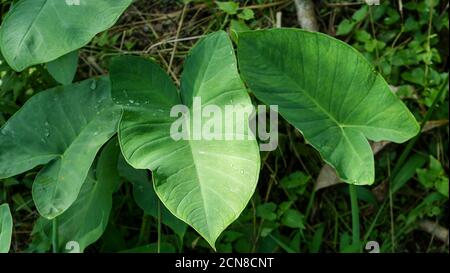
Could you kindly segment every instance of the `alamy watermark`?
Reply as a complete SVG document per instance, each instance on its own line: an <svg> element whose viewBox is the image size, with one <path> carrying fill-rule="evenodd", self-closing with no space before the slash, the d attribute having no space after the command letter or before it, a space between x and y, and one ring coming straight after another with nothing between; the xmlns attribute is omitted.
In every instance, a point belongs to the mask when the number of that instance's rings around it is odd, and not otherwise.
<svg viewBox="0 0 450 273"><path fill-rule="evenodd" d="M77 6L81 5L81 0L65 0L65 3L70 6Z"/></svg>
<svg viewBox="0 0 450 273"><path fill-rule="evenodd" d="M380 5L380 0L365 0L365 2L369 5Z"/></svg>
<svg viewBox="0 0 450 273"><path fill-rule="evenodd" d="M261 151L271 151L275 150L278 144L278 106L271 105L268 113L266 105L259 105L257 108L252 105L242 104L238 103L222 106L212 104L202 105L202 101L200 97L194 97L191 109L184 105L176 105L171 108L170 116L177 118L171 125L170 132L171 138L176 141L183 140L224 140L228 141L239 140L254 140L257 138L261 141L259 146Z"/></svg>

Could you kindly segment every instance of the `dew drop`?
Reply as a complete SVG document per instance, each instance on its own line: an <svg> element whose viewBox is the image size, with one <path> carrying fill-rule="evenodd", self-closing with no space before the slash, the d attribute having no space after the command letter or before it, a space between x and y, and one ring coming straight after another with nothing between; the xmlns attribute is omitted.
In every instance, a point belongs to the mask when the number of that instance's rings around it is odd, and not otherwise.
<svg viewBox="0 0 450 273"><path fill-rule="evenodd" d="M134 104L134 100L129 100L129 103Z"/></svg>
<svg viewBox="0 0 450 273"><path fill-rule="evenodd" d="M46 120L45 125L47 128L49 125L49 124Z"/></svg>
<svg viewBox="0 0 450 273"><path fill-rule="evenodd" d="M90 86L90 89L93 90L95 90L97 86L97 84L95 80L93 81L92 82Z"/></svg>
<svg viewBox="0 0 450 273"><path fill-rule="evenodd" d="M245 173L243 169L239 171L241 172L239 173L244 174Z"/></svg>

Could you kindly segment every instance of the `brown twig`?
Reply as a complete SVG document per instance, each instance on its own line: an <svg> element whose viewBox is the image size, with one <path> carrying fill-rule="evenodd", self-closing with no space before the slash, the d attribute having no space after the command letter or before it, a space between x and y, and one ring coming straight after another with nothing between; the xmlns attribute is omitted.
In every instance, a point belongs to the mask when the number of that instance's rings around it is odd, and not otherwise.
<svg viewBox="0 0 450 273"><path fill-rule="evenodd" d="M295 0L295 4L297 9L297 15L300 26L304 29L312 31L318 31L319 29L315 13L314 5L312 1L310 0Z"/></svg>

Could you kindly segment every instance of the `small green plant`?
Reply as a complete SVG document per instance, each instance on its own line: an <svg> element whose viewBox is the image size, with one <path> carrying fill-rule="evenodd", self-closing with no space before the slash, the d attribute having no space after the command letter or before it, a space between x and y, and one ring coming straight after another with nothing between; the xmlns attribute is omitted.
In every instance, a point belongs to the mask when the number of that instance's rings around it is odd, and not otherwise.
<svg viewBox="0 0 450 273"><path fill-rule="evenodd" d="M443 168L441 164L437 159L432 156L430 156L429 168L425 169L417 169L418 180L425 188L430 189L434 189L440 193L448 198L449 196L449 180L445 173Z"/></svg>

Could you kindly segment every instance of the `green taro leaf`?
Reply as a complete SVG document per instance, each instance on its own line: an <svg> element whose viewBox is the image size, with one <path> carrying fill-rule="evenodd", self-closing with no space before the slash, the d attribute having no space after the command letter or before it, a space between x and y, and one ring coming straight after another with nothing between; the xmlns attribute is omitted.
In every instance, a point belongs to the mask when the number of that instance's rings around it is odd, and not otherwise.
<svg viewBox="0 0 450 273"><path fill-rule="evenodd" d="M0 47L3 55L10 66L17 71L21 71L32 65L49 62L54 60L85 45L97 34L111 27L133 0L86 0L76 1L54 0L21 0L15 4L4 19L0 29Z"/></svg>
<svg viewBox="0 0 450 273"><path fill-rule="evenodd" d="M48 71L56 81L64 85L68 85L71 84L75 76L78 64L78 51L74 51L67 54L47 64L47 69Z"/></svg>
<svg viewBox="0 0 450 273"><path fill-rule="evenodd" d="M257 140L248 140L245 135L243 140L236 140L236 134L231 134L234 140L173 140L170 134L171 125L177 118L169 117L172 106L181 104L187 106L192 113L193 97L201 97L203 107L214 104L222 108L227 105L251 106L251 102L238 73L233 47L225 32L217 32L202 39L191 51L185 63L181 84L181 99L173 83L157 64L140 58L132 57L122 57L114 60L111 67L112 91L113 97L117 103L124 105L124 114L119 127L119 139L122 151L128 163L137 169L148 169L152 171L155 190L162 203L176 216L191 226L201 234L213 248L217 238L224 229L237 218L247 204L255 189L258 178L260 161ZM244 121L237 120L234 125L241 126ZM229 120L233 117L224 115L223 119ZM203 118L202 125L211 120Z"/></svg>
<svg viewBox="0 0 450 273"><path fill-rule="evenodd" d="M10 248L12 234L13 226L13 221L10 210L8 204L4 204L0 205L0 253L8 253Z"/></svg>
<svg viewBox="0 0 450 273"><path fill-rule="evenodd" d="M101 78L88 80L75 84L57 87L40 93L32 97L0 130L0 178L7 178L27 171L39 165L48 164L40 170L34 182L32 191L34 201L38 210L42 216L51 219L63 213L76 199L93 161L99 149L106 142L116 133L118 124L122 111L120 107L113 104L110 94L110 84L108 78Z"/></svg>
<svg viewBox="0 0 450 273"><path fill-rule="evenodd" d="M374 180L374 159L368 140L378 141L385 140L401 143L416 135L420 129L413 116L406 107L391 91L387 83L356 50L344 43L323 34L294 29L274 29L239 33L238 54L242 76L258 99L269 105L278 105L280 114L289 122L301 131L308 143L317 149L325 161L335 168L341 179L351 184L372 184Z"/></svg>
<svg viewBox="0 0 450 273"><path fill-rule="evenodd" d="M99 239L105 230L107 225L112 205L112 194L117 189L119 182L119 178L117 170L117 162L120 150L118 145L117 140L111 140L103 149L99 157L95 170L91 169L87 177L75 202L61 215L57 217L58 227L59 251L65 251L71 250L65 247L72 242L76 242L79 247L79 251L83 252L85 248ZM47 239L51 238L52 230L52 221L41 217L38 221L33 232L35 237L37 232L43 232L39 238Z"/></svg>

